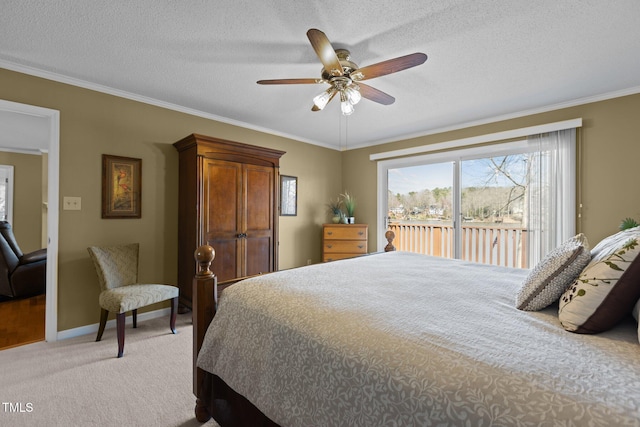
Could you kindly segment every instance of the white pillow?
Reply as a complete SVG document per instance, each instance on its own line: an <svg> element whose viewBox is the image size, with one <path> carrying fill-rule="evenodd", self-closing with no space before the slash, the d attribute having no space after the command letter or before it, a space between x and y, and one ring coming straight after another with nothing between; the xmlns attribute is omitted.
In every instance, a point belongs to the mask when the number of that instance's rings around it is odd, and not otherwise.
<svg viewBox="0 0 640 427"><path fill-rule="evenodd" d="M613 249L633 236L640 236L640 226L634 228L628 229L609 236L601 240L596 246L591 249L592 260L590 264L597 262L610 253L612 249Z"/></svg>
<svg viewBox="0 0 640 427"><path fill-rule="evenodd" d="M640 226L629 230L622 231L606 238L592 250L592 259L580 275L561 297L559 309L559 319L563 327L568 331L580 333L597 333L610 329L629 314L640 297L640 235Z"/></svg>
<svg viewBox="0 0 640 427"><path fill-rule="evenodd" d="M584 234L579 234L565 242L551 252L531 270L516 297L516 307L521 310L532 311L541 310L558 300L568 287L578 276L591 259L588 242Z"/></svg>

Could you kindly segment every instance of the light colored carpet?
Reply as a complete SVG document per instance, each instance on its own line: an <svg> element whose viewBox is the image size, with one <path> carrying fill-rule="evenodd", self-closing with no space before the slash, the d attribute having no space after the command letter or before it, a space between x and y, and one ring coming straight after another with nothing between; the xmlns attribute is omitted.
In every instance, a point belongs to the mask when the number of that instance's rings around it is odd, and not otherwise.
<svg viewBox="0 0 640 427"><path fill-rule="evenodd" d="M192 393L192 327L190 314L178 315L176 336L170 333L168 316L139 322L136 330L127 323L124 357L117 360L116 329L106 329L101 342L95 342L94 334L51 343L42 342L0 351L0 425L5 426L162 426L207 427L218 426L213 420L201 425L194 417L195 398Z"/></svg>

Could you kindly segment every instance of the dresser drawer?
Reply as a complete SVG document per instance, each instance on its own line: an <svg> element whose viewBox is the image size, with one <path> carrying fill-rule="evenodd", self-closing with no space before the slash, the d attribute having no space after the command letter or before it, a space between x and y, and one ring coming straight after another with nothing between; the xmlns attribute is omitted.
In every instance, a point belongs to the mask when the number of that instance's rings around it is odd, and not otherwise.
<svg viewBox="0 0 640 427"><path fill-rule="evenodd" d="M344 225L342 226L324 226L323 237L326 240L330 239L331 240L335 239L340 240L367 240L367 226L351 225Z"/></svg>
<svg viewBox="0 0 640 427"><path fill-rule="evenodd" d="M360 255L361 254L357 254L349 253L351 254L343 253L325 253L323 256L323 260L321 261L325 262L336 261L336 260L352 258Z"/></svg>
<svg viewBox="0 0 640 427"><path fill-rule="evenodd" d="M323 253L343 253L362 254L366 253L367 249L367 242L363 240L324 240Z"/></svg>

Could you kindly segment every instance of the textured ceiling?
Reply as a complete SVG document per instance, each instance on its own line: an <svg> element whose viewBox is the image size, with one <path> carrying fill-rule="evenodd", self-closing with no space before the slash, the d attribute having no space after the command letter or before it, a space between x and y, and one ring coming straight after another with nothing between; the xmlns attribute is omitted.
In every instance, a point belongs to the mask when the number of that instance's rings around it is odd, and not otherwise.
<svg viewBox="0 0 640 427"><path fill-rule="evenodd" d="M640 0L532 0L360 1L315 1L237 0L201 1L147 0L123 1L3 0L0 5L0 67L21 71L129 97L324 146L350 149L573 104L609 96L640 92ZM386 107L364 99L349 118L342 116L336 99L321 112L311 112L312 98L325 88L321 85L257 86L259 79L320 77L321 66L305 34L310 27L323 30L336 48L347 48L360 67L414 52L425 52L429 58L424 65L367 81L372 86L397 98L394 104Z"/></svg>

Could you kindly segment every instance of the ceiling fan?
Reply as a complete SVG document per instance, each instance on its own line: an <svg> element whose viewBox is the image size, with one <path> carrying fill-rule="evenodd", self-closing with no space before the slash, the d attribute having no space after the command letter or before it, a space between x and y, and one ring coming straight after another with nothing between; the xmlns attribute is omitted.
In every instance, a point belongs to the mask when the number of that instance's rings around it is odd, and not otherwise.
<svg viewBox="0 0 640 427"><path fill-rule="evenodd" d="M257 81L258 84L270 85L285 84L311 84L328 83L330 87L318 95L314 97L312 111L320 111L338 94L340 98L342 114L347 115L353 114L354 106L360 101L362 97L384 105L389 105L396 101L394 97L361 82L362 81L401 71L424 63L427 59L427 55L423 53L415 53L381 62L361 68L351 61L350 52L345 49L334 49L327 37L323 32L317 29L309 29L306 34L323 66L320 78L274 79Z"/></svg>

